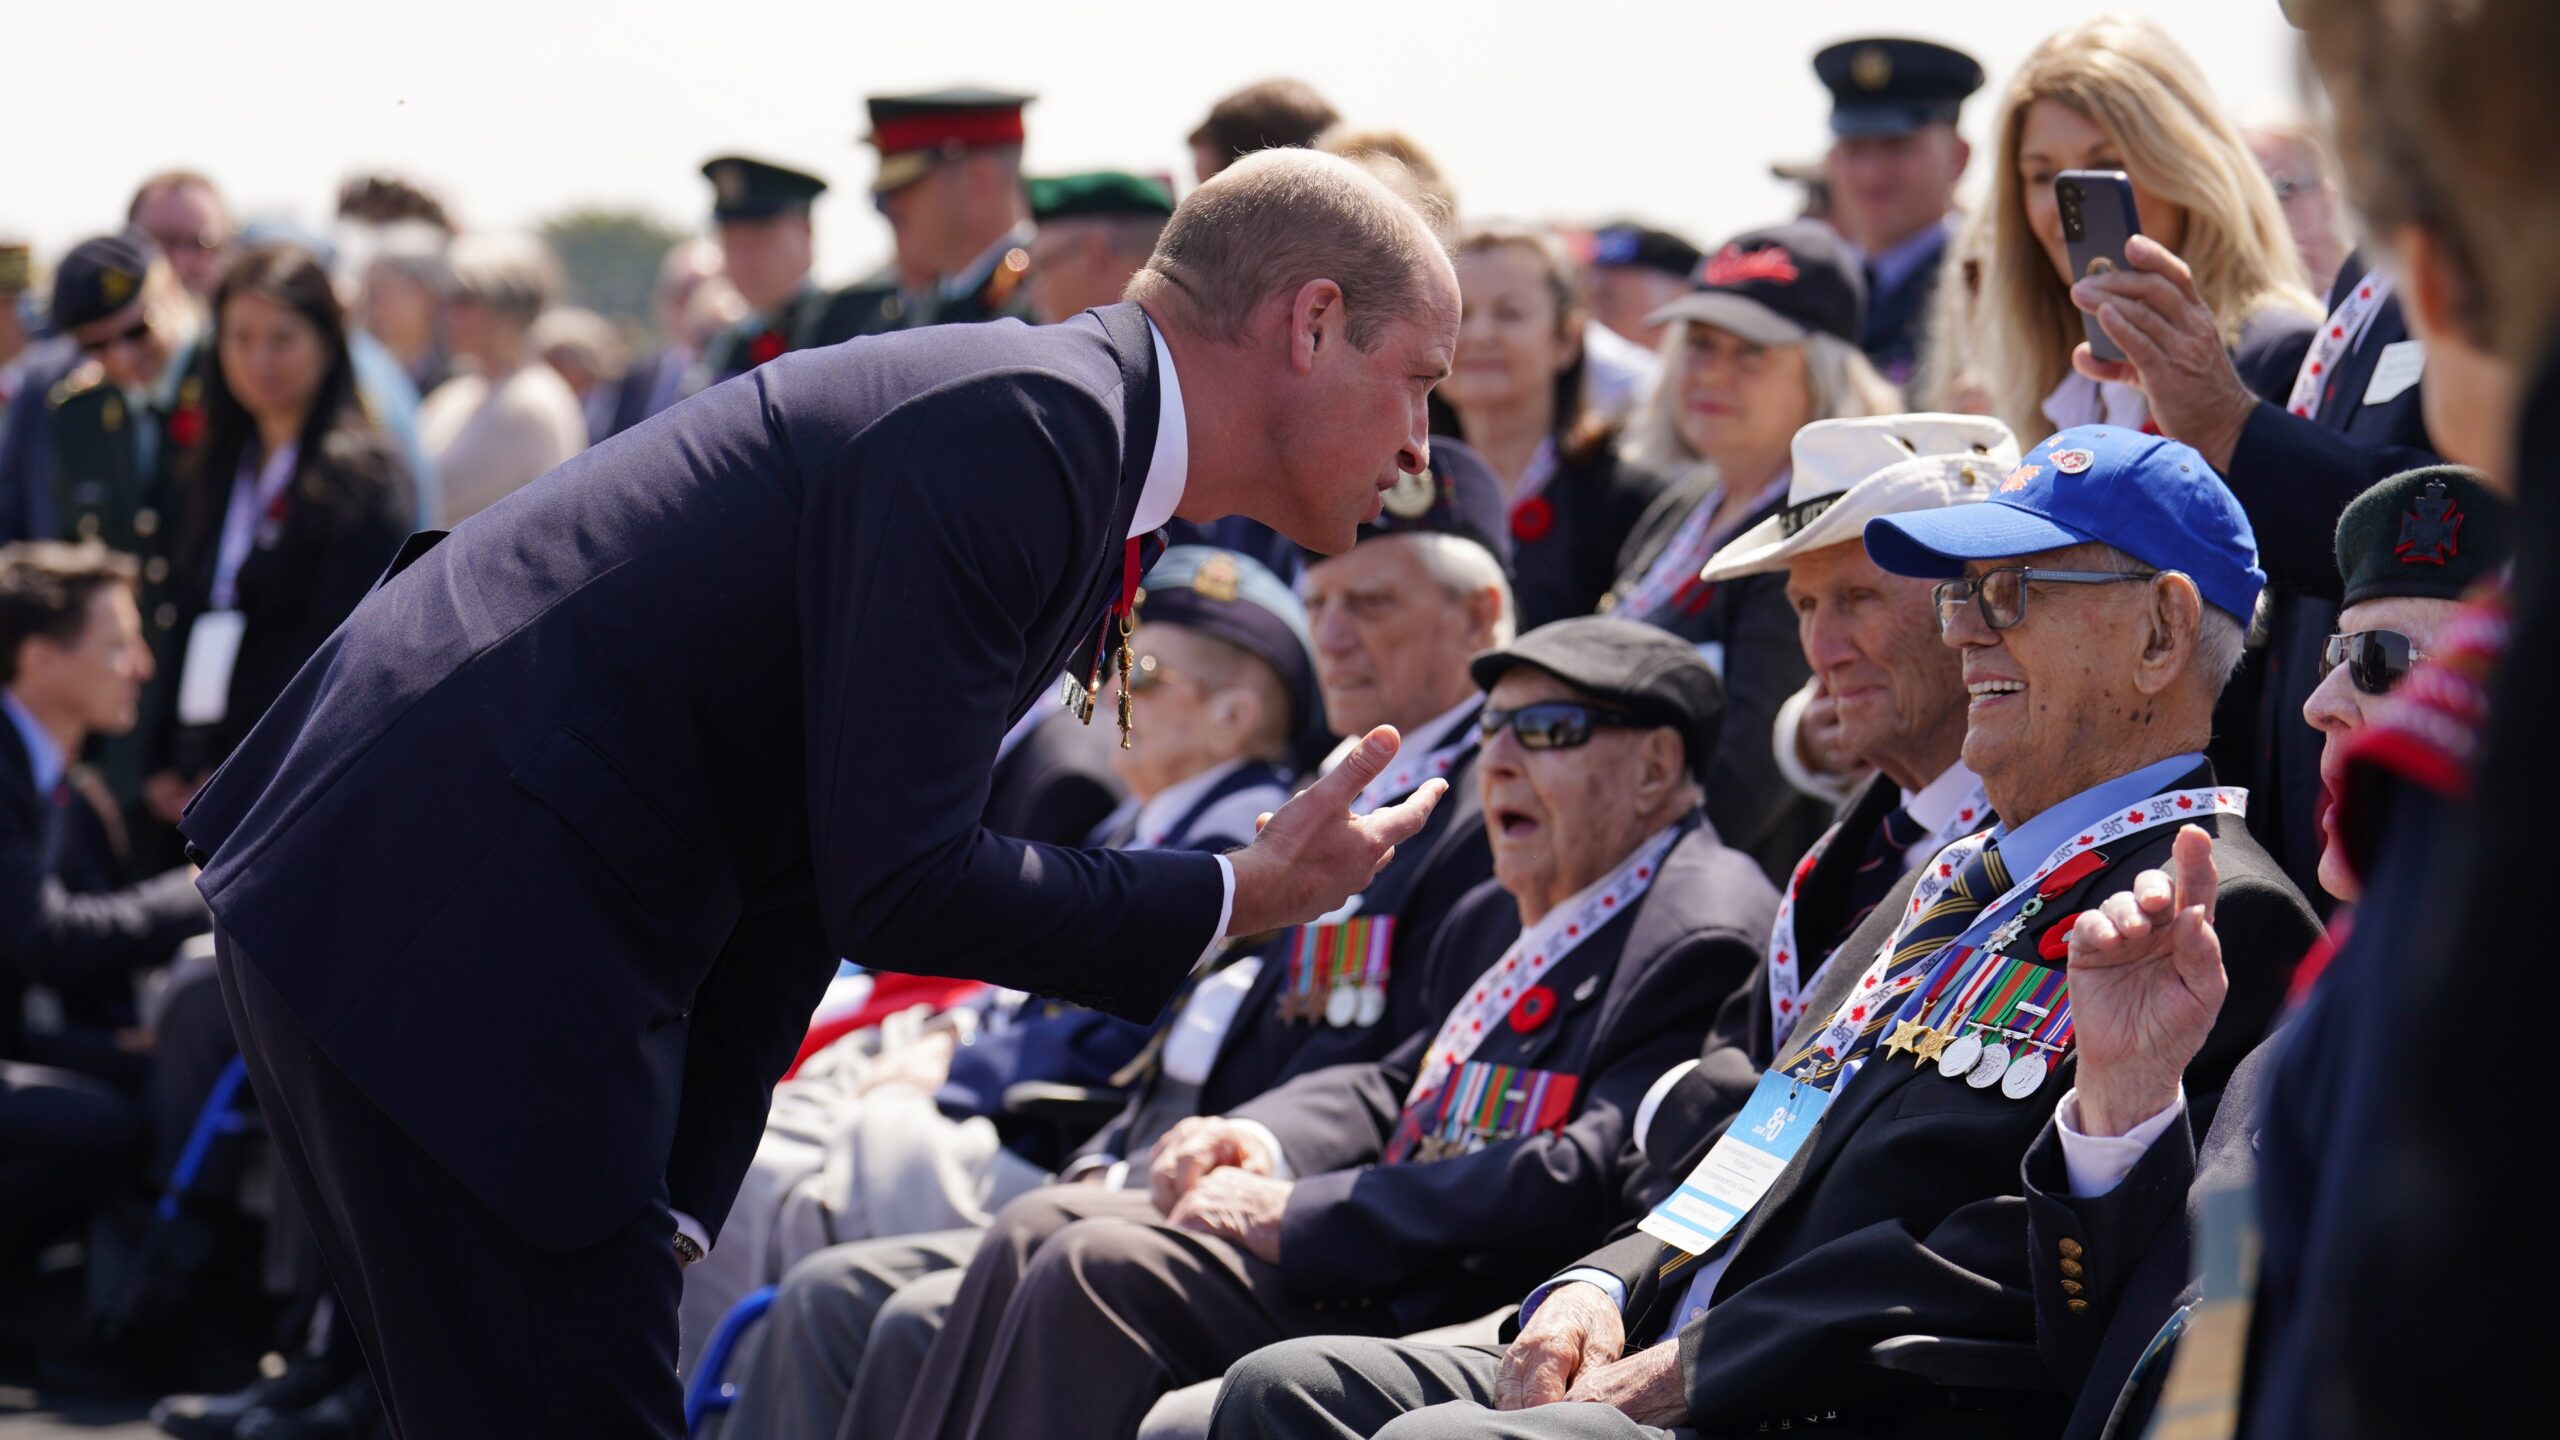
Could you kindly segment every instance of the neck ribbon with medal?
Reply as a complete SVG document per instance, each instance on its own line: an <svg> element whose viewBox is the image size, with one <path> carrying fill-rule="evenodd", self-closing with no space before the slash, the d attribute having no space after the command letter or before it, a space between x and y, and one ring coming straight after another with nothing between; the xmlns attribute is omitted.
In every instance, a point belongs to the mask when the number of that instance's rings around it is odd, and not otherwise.
<svg viewBox="0 0 2560 1440"><path fill-rule="evenodd" d="M1081 724L1090 724L1107 671L1115 665L1119 684L1118 723L1120 749L1131 749L1133 733L1132 699L1129 684L1132 663L1129 642L1136 625L1136 611L1142 596L1139 582L1145 567L1141 537L1130 537L1125 543L1123 576L1119 597L1106 611L1088 677L1080 684L1070 675L1065 682L1063 705L1076 715Z"/></svg>
<svg viewBox="0 0 2560 1440"><path fill-rule="evenodd" d="M2236 787L2165 792L2115 814L2057 847L2028 876L1981 910L1959 938L1927 957L1900 955L1902 940L1989 843L1987 832L1950 846L1915 891L1899 922L1861 979L1815 1036L1769 1071L1704 1159L1639 1227L1690 1256L1702 1255L1738 1227L1812 1135L1840 1083L1864 1065L1887 1018L1897 1026L1883 1053L1909 1053L1981 1088L1997 1082L2010 1099L2032 1096L2068 1048L2072 1026L2064 971L2011 959L2001 953L2054 898L2107 861L2097 848L2164 825L2220 814L2244 815L2248 792ZM1981 1044L1951 1073L1945 1052L1967 1037ZM1995 1040L2005 1052L2000 1068L1973 1082ZM1978 945L1966 943L1988 925L1991 931ZM2005 1058L2013 1040L2022 1058Z"/></svg>
<svg viewBox="0 0 2560 1440"><path fill-rule="evenodd" d="M1552 1018L1558 1001L1542 982L1571 952L1646 894L1664 858L1688 827L1677 823L1659 831L1607 875L1527 929L1481 975L1436 1031L1387 1148L1391 1161L1418 1153L1426 1160L1473 1149L1490 1140L1560 1126L1570 1113L1577 1082L1575 1076L1469 1063L1496 1023L1508 1016L1513 1029L1526 1033Z"/></svg>
<svg viewBox="0 0 2560 1440"><path fill-rule="evenodd" d="M1386 1016L1396 916L1360 914L1364 897L1356 894L1336 912L1290 931L1284 946L1286 964L1278 1012L1285 1022L1306 1023L1320 1019L1334 1028L1372 1028ZM1400 753L1393 764L1362 789L1351 807L1353 815L1365 816L1414 792L1429 778L1446 776L1479 741L1471 716L1454 727L1451 743L1425 753Z"/></svg>
<svg viewBox="0 0 2560 1440"><path fill-rule="evenodd" d="M1780 900L1768 949L1768 972L1773 1036L1782 1043L1799 1016L1802 988L1811 975L1802 965L1803 948L1795 929L1795 912L1801 886L1840 835L1841 827L1837 822L1818 839L1794 871ZM1974 825L1993 810L1986 792L1977 776L1948 819L1927 840L1931 854L1974 832Z"/></svg>

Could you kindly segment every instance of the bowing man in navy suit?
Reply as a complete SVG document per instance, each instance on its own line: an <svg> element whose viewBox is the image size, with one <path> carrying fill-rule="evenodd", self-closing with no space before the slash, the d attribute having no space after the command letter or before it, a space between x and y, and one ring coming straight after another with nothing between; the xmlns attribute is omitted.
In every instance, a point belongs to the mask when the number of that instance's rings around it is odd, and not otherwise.
<svg viewBox="0 0 2560 1440"><path fill-rule="evenodd" d="M252 1078L397 1427L411 1434L677 1434L676 1264L716 1237L779 1077L838 958L888 966L929 952L946 971L1148 1019L1215 940L1309 920L1343 902L1428 815L1443 786L1356 819L1349 800L1398 748L1383 728L1235 854L1076 851L1012 841L979 825L992 759L1016 716L1109 660L1148 532L1170 519L1248 513L1314 549L1341 550L1402 474L1426 467L1426 398L1454 348L1459 298L1443 244L1402 196L1349 162L1294 150L1247 162L1190 196L1125 302L1056 327L954 326L787 356L591 450L442 538L415 540L199 795L183 824L217 922L222 974Z"/></svg>

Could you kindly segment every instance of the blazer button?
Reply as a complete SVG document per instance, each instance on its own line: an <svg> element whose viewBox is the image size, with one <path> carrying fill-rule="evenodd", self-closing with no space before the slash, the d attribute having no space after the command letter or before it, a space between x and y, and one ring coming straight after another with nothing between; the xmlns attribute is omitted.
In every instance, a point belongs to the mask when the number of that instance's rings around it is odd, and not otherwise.
<svg viewBox="0 0 2560 1440"><path fill-rule="evenodd" d="M2078 1314L2086 1312L2089 1307L2089 1303L2086 1299L2072 1298L2065 1301L2067 1310L2071 1313Z"/></svg>
<svg viewBox="0 0 2560 1440"><path fill-rule="evenodd" d="M2082 1293L2085 1288L2082 1282L2076 1280L2064 1279L2059 1282L2060 1287L2066 1295L2077 1295Z"/></svg>
<svg viewBox="0 0 2560 1440"><path fill-rule="evenodd" d="M2071 1259L2064 1259L2059 1262L2059 1268L2062 1274L2076 1279L2084 1273L2084 1267L2079 1261Z"/></svg>
<svg viewBox="0 0 2560 1440"><path fill-rule="evenodd" d="M160 525L160 517L156 509L144 508L137 511L133 518L132 527L137 536L148 538L156 533Z"/></svg>
<svg viewBox="0 0 2560 1440"><path fill-rule="evenodd" d="M2083 1255L2084 1249L2081 1243L2071 1237L2063 1237L2057 1241L2057 1250L2063 1257L2076 1260Z"/></svg>

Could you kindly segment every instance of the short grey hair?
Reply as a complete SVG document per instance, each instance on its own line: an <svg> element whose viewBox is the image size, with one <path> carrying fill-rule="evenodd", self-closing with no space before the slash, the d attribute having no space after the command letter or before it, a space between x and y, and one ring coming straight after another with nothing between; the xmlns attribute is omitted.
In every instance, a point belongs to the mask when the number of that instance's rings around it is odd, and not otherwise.
<svg viewBox="0 0 2560 1440"><path fill-rule="evenodd" d="M1389 322L1417 314L1425 300L1424 274L1434 261L1447 264L1447 246L1413 204L1368 167L1320 152L1280 148L1245 156L1191 192L1168 221L1147 264L1133 276L1123 298L1139 302L1175 300L1190 319L1213 338L1240 340L1262 303L1318 279L1331 279L1343 291L1348 339L1360 350L1374 349Z"/></svg>
<svg viewBox="0 0 2560 1440"><path fill-rule="evenodd" d="M529 327L562 291L562 278L558 263L549 247L534 236L518 233L473 233L455 239L448 256L453 293Z"/></svg>
<svg viewBox="0 0 2560 1440"><path fill-rule="evenodd" d="M1495 647L1509 646L1516 637L1516 610L1512 587L1500 561L1481 544L1471 539L1443 532L1408 532L1406 537L1418 542L1418 554L1430 578L1453 595L1462 596L1493 589L1500 599L1491 640Z"/></svg>
<svg viewBox="0 0 2560 1440"><path fill-rule="evenodd" d="M2218 696L2233 678L2245 657L2248 628L2243 621L2207 601L2202 604L2195 649L2196 670L2208 680L2211 693ZM2111 546L2098 545L2099 557L2089 568L2125 574L2145 574L2162 570Z"/></svg>
<svg viewBox="0 0 2560 1440"><path fill-rule="evenodd" d="M1812 399L1811 421L1895 414L1904 410L1903 397L1854 344L1830 334L1815 332L1802 341ZM1680 436L1677 425L1680 402L1677 379L1692 321L1669 325L1659 348L1660 377L1628 424L1622 448L1629 461L1656 474L1677 477L1704 463Z"/></svg>

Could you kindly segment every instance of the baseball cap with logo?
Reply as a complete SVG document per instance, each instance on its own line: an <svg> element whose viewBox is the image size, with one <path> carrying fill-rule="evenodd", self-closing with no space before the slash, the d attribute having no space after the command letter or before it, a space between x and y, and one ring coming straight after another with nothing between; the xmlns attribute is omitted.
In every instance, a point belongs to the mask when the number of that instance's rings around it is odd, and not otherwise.
<svg viewBox="0 0 2560 1440"><path fill-rule="evenodd" d="M2115 426L2089 425L2062 431L2033 449L1983 503L1878 517L1867 522L1863 537L1871 559L1890 573L1920 578L1959 579L1968 561L2004 560L2085 543L2107 544L2154 569L2182 572L2196 584L2205 602L2248 624L2266 578L2258 563L2254 530L2235 496L2198 452L2177 441Z"/></svg>
<svg viewBox="0 0 2560 1440"><path fill-rule="evenodd" d="M1986 416L1916 413L1818 421L1799 430L1793 442L1790 491L1786 508L1728 542L1707 564L1700 578L1712 582L1785 569L1804 552L1858 540L1868 518L1986 499L2019 462L2017 442L2006 424Z"/></svg>
<svg viewBox="0 0 2560 1440"><path fill-rule="evenodd" d="M1687 320L1707 324L1761 344L1798 344L1817 331L1855 343L1861 330L1866 296L1861 270L1842 241L1827 228L1807 222L1796 222L1738 235L1702 261L1693 279L1694 289L1648 316L1648 325Z"/></svg>

